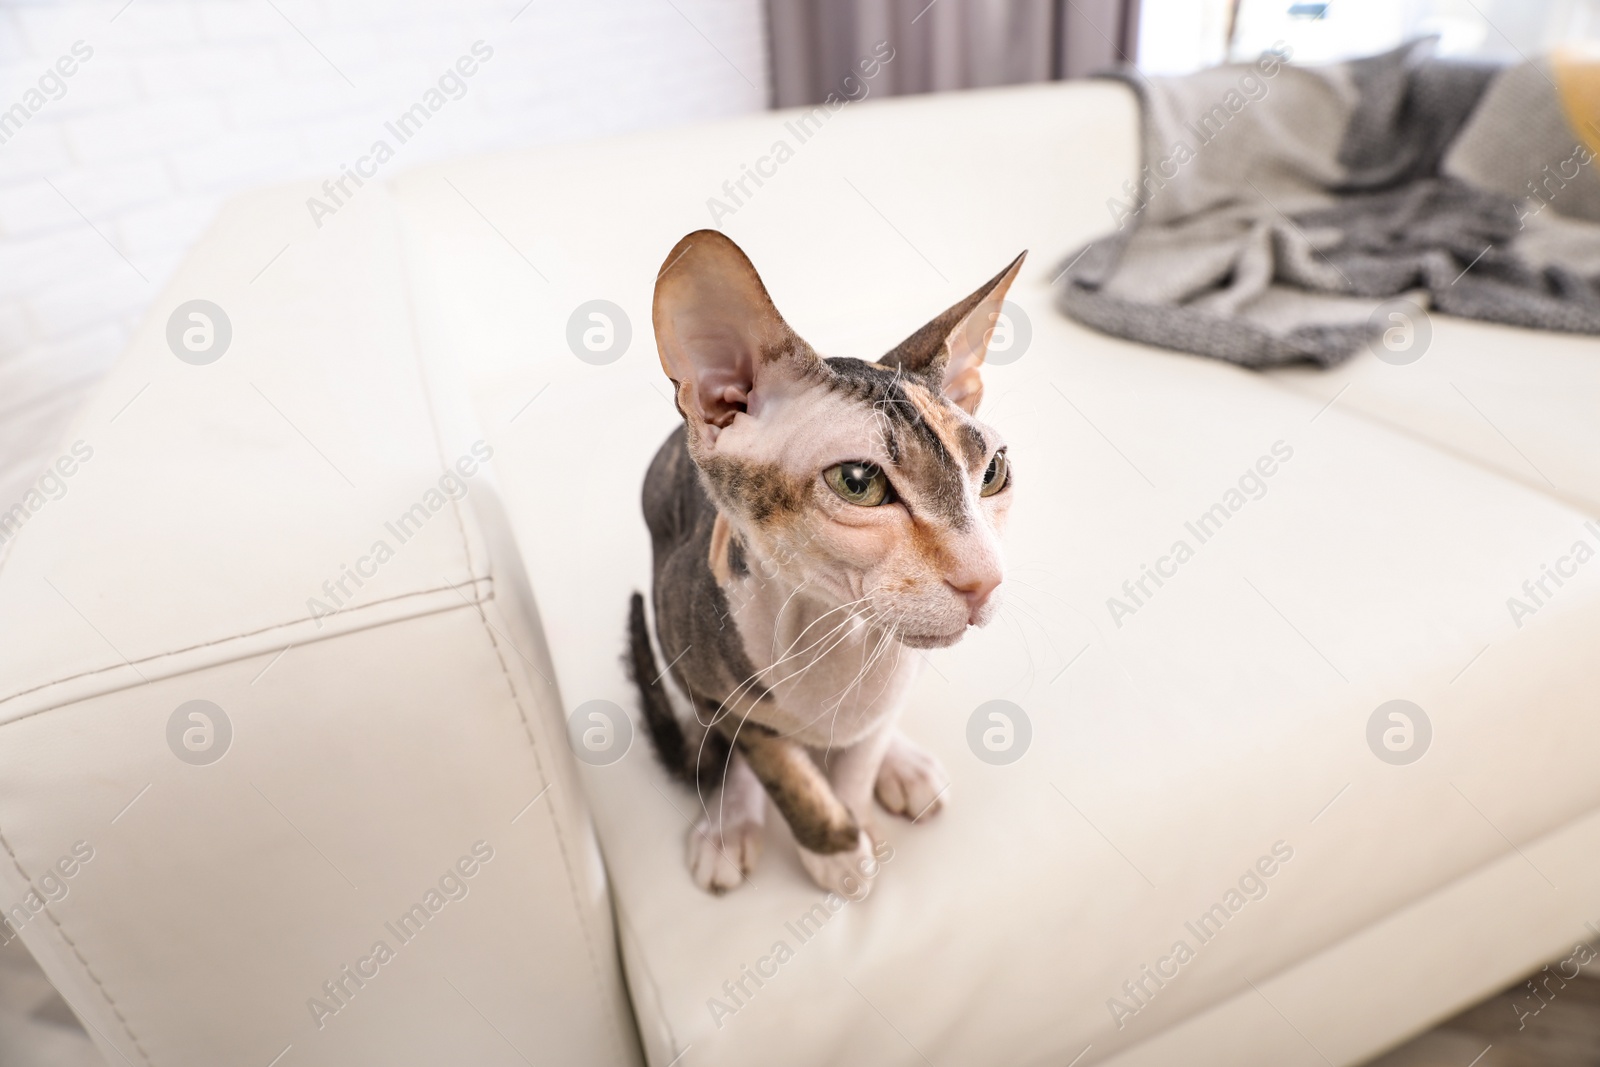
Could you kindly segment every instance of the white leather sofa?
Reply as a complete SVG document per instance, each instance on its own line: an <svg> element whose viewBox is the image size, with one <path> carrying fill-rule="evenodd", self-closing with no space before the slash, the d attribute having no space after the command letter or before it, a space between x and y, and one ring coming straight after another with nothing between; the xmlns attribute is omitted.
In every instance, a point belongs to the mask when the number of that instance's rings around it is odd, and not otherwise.
<svg viewBox="0 0 1600 1067"><path fill-rule="evenodd" d="M1011 297L1031 323L1031 343L989 372L984 414L1006 431L1020 477L1003 618L954 649L931 654L906 729L941 756L955 784L938 818L888 824L894 851L869 898L828 910L776 826L751 885L718 900L693 888L682 859L695 799L657 769L639 728L615 721L600 753L569 741L569 715L635 703L620 661L626 596L649 579L637 490L650 455L676 419L648 331L653 272L678 236L711 222L707 201L792 134L783 112L699 128L450 163L366 186L317 230L296 187L232 203L171 285L62 448L88 447L0 552L0 905L114 1064L797 1064L1350 1064L1363 1061L1590 938L1600 915L1599 561L1571 562L1573 543L1600 540L1600 356L1596 342L1439 318L1420 362L1262 375L1091 334L1051 309L1052 265L1110 222L1104 203L1135 170L1135 107L1123 88L1098 82L851 105L828 119L720 223L750 253L790 323L827 354L876 355L1027 247L1033 254ZM611 363L579 359L566 339L575 308L610 300L631 320L631 342ZM1023 708L1032 740L1013 763L983 761L967 741L975 710L995 699ZM1422 708L1432 731L1421 759L1400 764L1368 736L1376 710L1394 699ZM196 298L222 307L232 327L226 351L175 356L167 320ZM1196 551L1116 619L1106 605L1187 536ZM1506 607L1548 565L1572 571L1527 617ZM1245 502L1201 545L1184 526L1242 487Z"/></svg>

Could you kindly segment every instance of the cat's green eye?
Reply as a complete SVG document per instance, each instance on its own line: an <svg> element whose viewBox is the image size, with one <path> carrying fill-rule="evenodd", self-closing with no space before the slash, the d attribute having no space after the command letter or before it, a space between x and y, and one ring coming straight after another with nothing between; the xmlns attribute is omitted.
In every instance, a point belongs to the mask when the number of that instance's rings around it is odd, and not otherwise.
<svg viewBox="0 0 1600 1067"><path fill-rule="evenodd" d="M875 507L893 500L892 488L886 474L876 465L862 461L849 461L827 469L822 476L830 488L843 499L852 504L865 507Z"/></svg>
<svg viewBox="0 0 1600 1067"><path fill-rule="evenodd" d="M1009 482L1009 464L1003 449L994 456L985 472L980 496L986 497L991 496L1003 490Z"/></svg>

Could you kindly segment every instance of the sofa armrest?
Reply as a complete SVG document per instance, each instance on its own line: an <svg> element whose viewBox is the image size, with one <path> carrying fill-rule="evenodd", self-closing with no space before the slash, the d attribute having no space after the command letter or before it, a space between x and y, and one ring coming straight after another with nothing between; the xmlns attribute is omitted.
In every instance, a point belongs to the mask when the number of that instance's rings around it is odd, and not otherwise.
<svg viewBox="0 0 1600 1067"><path fill-rule="evenodd" d="M518 1064L531 1060L634 1065L640 1056L617 960L606 879L565 736L562 707L535 606L499 508L488 447L473 437L440 367L424 367L413 342L394 228L384 190L372 186L315 230L303 208L308 189L273 190L231 204L169 286L61 450L67 461L0 531L0 879L1 937L21 936L113 1064ZM212 303L209 326L180 307L197 298Z"/></svg>

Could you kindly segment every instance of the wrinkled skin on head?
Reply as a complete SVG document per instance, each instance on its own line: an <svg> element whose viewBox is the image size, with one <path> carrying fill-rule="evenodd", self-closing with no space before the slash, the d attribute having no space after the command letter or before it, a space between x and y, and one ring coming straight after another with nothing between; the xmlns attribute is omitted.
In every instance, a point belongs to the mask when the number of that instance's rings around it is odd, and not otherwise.
<svg viewBox="0 0 1600 1067"><path fill-rule="evenodd" d="M870 620L913 648L954 644L969 625L984 625L993 617L1004 570L1000 536L1011 501L1013 475L1000 433L974 417L983 390L980 372L992 326L1023 257L877 360L820 357L779 315L753 267L734 243L715 230L686 236L669 255L657 283L653 317L660 356L686 425L688 448L712 499L732 530L734 549L762 576L823 593L839 604L860 604Z"/></svg>

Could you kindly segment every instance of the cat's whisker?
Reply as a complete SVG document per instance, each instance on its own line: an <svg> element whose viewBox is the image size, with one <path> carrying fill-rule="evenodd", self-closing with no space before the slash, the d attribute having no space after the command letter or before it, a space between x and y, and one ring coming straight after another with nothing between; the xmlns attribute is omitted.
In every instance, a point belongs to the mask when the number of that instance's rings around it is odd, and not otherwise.
<svg viewBox="0 0 1600 1067"><path fill-rule="evenodd" d="M1026 618L1030 618L1043 634L1054 657L1058 660L1064 658L1056 637L1067 628L1059 621L1059 612L1053 612L1053 605L1041 605L1030 601L1024 590L1042 595L1058 602L1076 617L1085 619L1090 625L1098 640L1100 636L1099 626L1092 620L1088 619L1069 602L1047 589L1008 575L1005 584L1018 586L1001 603L1001 609L1014 609Z"/></svg>
<svg viewBox="0 0 1600 1067"><path fill-rule="evenodd" d="M829 654L852 636L848 629L854 617L852 617L844 620L830 630L828 635L832 640L828 647L813 656L798 670L773 683L772 688L799 679L825 659ZM813 644L813 647L824 638Z"/></svg>
<svg viewBox="0 0 1600 1067"><path fill-rule="evenodd" d="M1027 660L1027 665L1023 676L1031 686L1031 680L1037 673L1031 649L1025 633L1013 614L1012 609L1003 604L1000 606L999 617L1009 624L1016 633Z"/></svg>
<svg viewBox="0 0 1600 1067"><path fill-rule="evenodd" d="M850 636L845 634L824 652L793 674L787 677L783 681L797 681L807 672L817 665L827 653L831 652ZM834 709L824 708L816 717L793 730L785 732L782 736L795 736L820 720L832 710L836 710L837 704Z"/></svg>
<svg viewBox="0 0 1600 1067"><path fill-rule="evenodd" d="M778 642L785 611L798 595L810 584L802 579L795 587L781 605L774 617L772 649L772 655L775 660L778 656Z"/></svg>
<svg viewBox="0 0 1600 1067"><path fill-rule="evenodd" d="M785 649L785 654L766 669L770 670L793 656L794 646L799 643L812 628L835 613L841 611L846 611L846 618L841 625L848 623L851 611L855 606L864 602L867 598L863 597L837 606L824 612L801 630ZM823 636L798 654L802 654L827 639ZM829 630L830 635L835 630Z"/></svg>
<svg viewBox="0 0 1600 1067"><path fill-rule="evenodd" d="M791 680L797 679L802 676L845 640L850 636L846 633L841 635L828 647L814 657L797 671L773 683L773 689ZM836 634L840 634L841 630L848 626L853 616L847 616L847 618L839 623L829 631L827 636L831 636ZM740 720L739 726L735 728L734 734L729 742L736 748L738 734L745 722L748 721L748 715ZM724 772L724 776L722 785L719 789L719 793L726 784L726 776L729 769L725 767ZM829 749L824 751L824 760L826 759L827 751L831 750L831 732ZM812 647L826 639L826 636L815 642ZM720 797L719 795L719 818L720 816ZM757 674L763 673L766 671L758 671ZM770 667L764 670L770 670Z"/></svg>
<svg viewBox="0 0 1600 1067"><path fill-rule="evenodd" d="M882 631L870 654L864 658L861 666L852 680L833 703L827 751L831 752L839 715L845 700L867 677L872 667L879 659L886 645L892 638L892 630Z"/></svg>
<svg viewBox="0 0 1600 1067"><path fill-rule="evenodd" d="M824 717L831 714L836 717L850 691L863 681L884 648L892 642L895 631L892 626L886 629L878 625L876 613L869 608L864 614L868 619L868 624L880 629L880 637L872 654L864 660L862 667L850 684L845 687L830 706L825 706L821 712L811 720L790 731L786 732L783 736L796 736L818 722ZM815 661L807 667L816 665ZM832 733L830 728L830 747Z"/></svg>
<svg viewBox="0 0 1600 1067"><path fill-rule="evenodd" d="M805 649L787 655L767 667L757 671L738 686L719 706L709 723L703 723L707 728L700 741L699 756L703 758L705 744L712 730L732 711L729 705L745 696L751 687L759 681L761 676L776 669L792 658L801 655L839 635L833 644L819 653L799 671L773 683L773 688L802 674L822 658L849 635L842 633L854 616L849 610L863 601L856 601L829 610L805 628L790 646L798 643L810 629L827 616L843 610L847 615ZM723 769L722 781L718 785L720 820L722 795L732 763L732 748L736 748L738 735L748 718L747 713L735 728L730 741L730 756ZM706 799L700 791L697 778L697 796L704 814L709 818L710 814Z"/></svg>
<svg viewBox="0 0 1600 1067"><path fill-rule="evenodd" d="M845 620L838 623L826 633L819 637L804 649L797 651L786 651L785 655L766 667L759 669L738 685L723 702L714 715L710 725L714 725L721 719L723 711L729 702L743 695L746 689L760 681L762 675L774 670L781 666L789 660L806 653L829 640L831 636L839 632L849 621L848 615ZM824 613L805 627L787 647L791 650L815 626L824 619L838 611L848 609L856 603L840 605Z"/></svg>
<svg viewBox="0 0 1600 1067"><path fill-rule="evenodd" d="M853 618L847 616L805 648L790 654L758 672L748 682L753 683L760 675L774 670L791 660L806 655L823 644L827 646L810 656L800 669L770 683L767 688L774 689L801 677L842 643L850 637L848 630Z"/></svg>
<svg viewBox="0 0 1600 1067"><path fill-rule="evenodd" d="M1021 579L1008 576L1007 583L1038 592L1058 602L1068 611L1083 621L1094 631L1098 638L1103 638L1100 625L1097 619L1086 613L1070 601L1046 588Z"/></svg>
<svg viewBox="0 0 1600 1067"><path fill-rule="evenodd" d="M1033 623L1041 632L1050 646L1052 652L1057 651L1057 646L1050 628L1037 610L1028 605L1019 597L1011 597L1001 602L999 606L1001 613L1014 612L1021 618Z"/></svg>
<svg viewBox="0 0 1600 1067"><path fill-rule="evenodd" d="M1046 611L1045 605L1035 602L1033 596L1037 594L1059 600L1053 593L1022 580L1017 579L1008 574L1005 583L1008 601L1017 601L1028 605L1038 611Z"/></svg>
<svg viewBox="0 0 1600 1067"><path fill-rule="evenodd" d="M871 669L879 659L890 636L889 632L880 629L878 639L873 646L869 654L865 655L861 665L856 674L851 681L841 692L835 703L835 711L841 706L847 697L861 685L869 674Z"/></svg>
<svg viewBox="0 0 1600 1067"><path fill-rule="evenodd" d="M840 638L850 638L850 627L852 616L847 614L804 648L788 652L764 670L773 670L795 659L806 656L806 665L813 664L837 644ZM789 650L800 643L800 636L789 642ZM828 645L824 651L816 651L821 645Z"/></svg>

